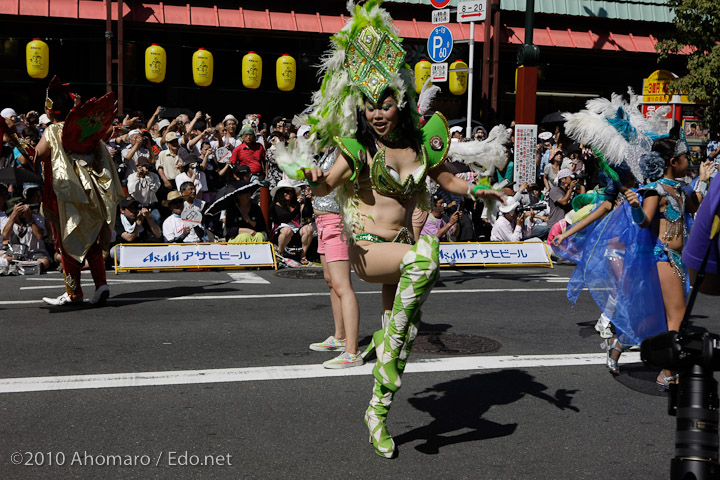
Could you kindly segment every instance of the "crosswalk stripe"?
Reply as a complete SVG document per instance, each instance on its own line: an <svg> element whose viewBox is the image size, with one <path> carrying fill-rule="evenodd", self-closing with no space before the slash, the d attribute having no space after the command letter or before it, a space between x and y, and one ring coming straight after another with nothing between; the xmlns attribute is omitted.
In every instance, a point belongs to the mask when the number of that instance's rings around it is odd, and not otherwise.
<svg viewBox="0 0 720 480"><path fill-rule="evenodd" d="M220 383L257 381L356 376L372 374L373 363L362 366L336 370L325 369L320 364L197 370L124 373L111 374L13 378L0 379L0 394L7 393L108 388L159 386L170 385ZM482 356L426 359L418 359L407 364L406 374L496 369L605 365L606 354L566 354L556 355ZM640 354L636 352L627 352L622 355L620 364L635 363L640 362Z"/></svg>
<svg viewBox="0 0 720 480"><path fill-rule="evenodd" d="M257 284L270 284L270 282L253 272L232 272L227 274L234 280L232 283Z"/></svg>
<svg viewBox="0 0 720 480"><path fill-rule="evenodd" d="M174 297L155 297L109 298L107 302L128 303L147 301L191 301L214 300L252 299L259 298L289 298L323 296L330 296L329 292L288 293L284 294L247 294L225 295L193 295ZM483 293L503 292L505 293L522 292L527 293L562 292L566 292L566 288L524 288L504 289L500 288L490 289L451 289L439 288L432 291L431 294ZM17 300L13 301L0 301L0 305L30 304L43 303L42 300ZM382 291L357 291L355 295L376 294L380 294Z"/></svg>

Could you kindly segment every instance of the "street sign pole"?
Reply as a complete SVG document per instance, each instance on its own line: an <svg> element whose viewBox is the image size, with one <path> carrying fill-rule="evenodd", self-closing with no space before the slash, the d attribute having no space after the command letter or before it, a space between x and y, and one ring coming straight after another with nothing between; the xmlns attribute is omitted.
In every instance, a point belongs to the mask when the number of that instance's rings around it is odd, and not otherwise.
<svg viewBox="0 0 720 480"><path fill-rule="evenodd" d="M468 88L468 101L466 118L467 120L467 125L465 133L465 138L471 138L471 132L472 109L473 97L473 89L474 67L474 47L475 21L470 22L469 56Z"/></svg>

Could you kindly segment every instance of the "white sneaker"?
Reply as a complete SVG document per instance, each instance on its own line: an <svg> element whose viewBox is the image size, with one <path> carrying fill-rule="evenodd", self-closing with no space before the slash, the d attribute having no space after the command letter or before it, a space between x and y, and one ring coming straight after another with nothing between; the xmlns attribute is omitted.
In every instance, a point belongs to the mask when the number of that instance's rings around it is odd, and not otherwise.
<svg viewBox="0 0 720 480"><path fill-rule="evenodd" d="M99 306L104 304L109 297L110 291L108 285L102 285L96 290L94 295L92 299L88 302L92 305L97 305Z"/></svg>
<svg viewBox="0 0 720 480"><path fill-rule="evenodd" d="M323 363L323 367L329 369L339 369L364 365L364 360L360 354L352 354L344 352L335 358L327 361Z"/></svg>
<svg viewBox="0 0 720 480"><path fill-rule="evenodd" d="M595 326L595 330L600 334L601 338L609 339L613 337L613 333L608 324L607 328L603 325L603 321L604 312L597 322Z"/></svg>
<svg viewBox="0 0 720 480"><path fill-rule="evenodd" d="M56 306L60 306L69 304L74 303L82 303L82 299L72 300L68 293L66 292L56 298L44 297L41 299L50 305Z"/></svg>

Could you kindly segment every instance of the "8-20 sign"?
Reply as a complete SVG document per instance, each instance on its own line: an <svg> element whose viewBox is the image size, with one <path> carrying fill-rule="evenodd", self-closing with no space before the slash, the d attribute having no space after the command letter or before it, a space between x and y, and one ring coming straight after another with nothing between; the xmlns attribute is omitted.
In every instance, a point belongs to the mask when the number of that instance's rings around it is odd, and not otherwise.
<svg viewBox="0 0 720 480"><path fill-rule="evenodd" d="M485 20L487 11L487 0L469 0L467 1L462 1L458 3L457 12L457 22L477 22Z"/></svg>

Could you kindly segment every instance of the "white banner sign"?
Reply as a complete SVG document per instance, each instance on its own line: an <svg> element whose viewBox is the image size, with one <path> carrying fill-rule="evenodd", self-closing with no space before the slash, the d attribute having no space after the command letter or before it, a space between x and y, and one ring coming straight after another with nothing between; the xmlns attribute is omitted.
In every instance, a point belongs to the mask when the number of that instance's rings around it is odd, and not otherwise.
<svg viewBox="0 0 720 480"><path fill-rule="evenodd" d="M224 268L235 267L268 266L276 268L272 245L268 243L236 244L214 243L178 243L176 244L120 244L116 246L116 271L150 269L205 268Z"/></svg>
<svg viewBox="0 0 720 480"><path fill-rule="evenodd" d="M431 66L431 82L446 82L448 79L448 63L432 63Z"/></svg>
<svg viewBox="0 0 720 480"><path fill-rule="evenodd" d="M537 138L537 125L515 125L514 163L514 175L515 189L517 190L522 183L532 184L536 183L536 169L537 147L538 143Z"/></svg>
<svg viewBox="0 0 720 480"><path fill-rule="evenodd" d="M445 24L450 22L450 9L443 9L439 10L433 10L431 17L431 24Z"/></svg>
<svg viewBox="0 0 720 480"><path fill-rule="evenodd" d="M512 242L452 243L440 242L440 266L545 266L553 268L546 243L540 242Z"/></svg>

